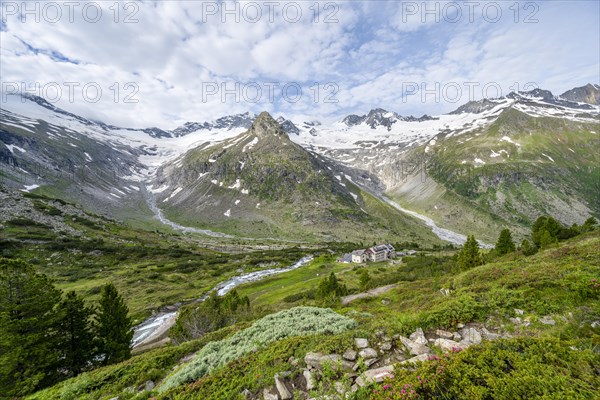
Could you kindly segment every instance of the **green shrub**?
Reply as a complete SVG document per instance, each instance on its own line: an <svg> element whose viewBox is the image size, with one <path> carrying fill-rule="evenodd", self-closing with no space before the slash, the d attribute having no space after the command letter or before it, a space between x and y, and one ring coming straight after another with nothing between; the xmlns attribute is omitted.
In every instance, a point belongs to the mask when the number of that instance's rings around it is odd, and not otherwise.
<svg viewBox="0 0 600 400"><path fill-rule="evenodd" d="M428 399L433 398L456 399L470 398L477 399L524 399L528 398L589 399L597 397L596 392L600 380L597 368L600 362L600 356L591 350L574 350L570 348L571 343L553 339L523 338L490 342L457 353L440 357L431 356L429 361L412 370L398 368L392 380L373 387L358 398L363 399Z"/></svg>
<svg viewBox="0 0 600 400"><path fill-rule="evenodd" d="M313 307L298 307L269 315L256 322L249 328L239 332L224 340L210 343L199 352L194 359L167 378L158 390L164 391L182 384L196 380L222 366L245 355L271 343L288 337L321 334L337 334L354 327L356 323L351 319L342 316L329 309L324 309Z"/></svg>
<svg viewBox="0 0 600 400"><path fill-rule="evenodd" d="M459 323L466 323L474 320L481 315L484 310L483 305L471 296L464 294L450 299L434 307L428 314L425 320L425 325L428 327L444 327L449 328L454 327Z"/></svg>

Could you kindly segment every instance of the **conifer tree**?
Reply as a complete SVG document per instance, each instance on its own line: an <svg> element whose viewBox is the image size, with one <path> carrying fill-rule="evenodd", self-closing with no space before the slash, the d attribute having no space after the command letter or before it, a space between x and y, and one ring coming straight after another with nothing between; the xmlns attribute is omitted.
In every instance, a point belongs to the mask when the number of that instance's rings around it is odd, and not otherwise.
<svg viewBox="0 0 600 400"><path fill-rule="evenodd" d="M96 335L99 341L99 352L104 364L112 364L127 359L131 356L131 341L133 336L132 321L128 314L128 308L115 286L111 283L103 287L98 312L96 316L97 323L96 328Z"/></svg>
<svg viewBox="0 0 600 400"><path fill-rule="evenodd" d="M504 255L515 251L515 244L513 241L511 233L509 229L503 229L500 234L498 240L496 244L495 249L498 255Z"/></svg>
<svg viewBox="0 0 600 400"><path fill-rule="evenodd" d="M371 278L367 269L363 269L360 274L359 280L359 284L360 290L365 290L369 289L371 282Z"/></svg>
<svg viewBox="0 0 600 400"><path fill-rule="evenodd" d="M68 376L74 376L78 374L91 364L93 358L94 344L94 338L91 325L92 308L86 306L82 298L71 291L60 304L59 311L60 315L59 320L59 345L61 357L61 364L64 370L68 371Z"/></svg>
<svg viewBox="0 0 600 400"><path fill-rule="evenodd" d="M522 251L523 255L528 256L535 254L537 252L537 248L533 245L526 239L524 239L521 245L520 250Z"/></svg>
<svg viewBox="0 0 600 400"><path fill-rule="evenodd" d="M473 267L478 266L483 264L483 260L480 252L478 243L473 235L469 235L466 242L461 250L458 255L458 265L461 270L469 269Z"/></svg>
<svg viewBox="0 0 600 400"><path fill-rule="evenodd" d="M60 300L61 292L53 286L46 276L36 273L32 266L19 260L0 258L0 396L19 397L56 382L58 378L57 333L57 320L56 307Z"/></svg>

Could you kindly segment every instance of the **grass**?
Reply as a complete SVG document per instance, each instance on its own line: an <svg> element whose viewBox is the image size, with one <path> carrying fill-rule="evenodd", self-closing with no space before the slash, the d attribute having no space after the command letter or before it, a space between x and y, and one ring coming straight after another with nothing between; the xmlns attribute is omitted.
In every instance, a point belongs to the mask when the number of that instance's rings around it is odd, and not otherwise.
<svg viewBox="0 0 600 400"><path fill-rule="evenodd" d="M22 201L31 201L31 208L81 233L81 237L65 232L58 232L49 225L35 221L30 218L15 218L5 223L5 227L0 233L0 253L5 257L22 259L29 262L52 279L58 287L64 290L75 290L91 301L97 300L102 285L112 281L124 296L134 317L140 320L159 307L200 297L218 283L240 273L240 268L246 272L268 267L288 266L309 253L318 254L325 250L315 248L305 249L288 246L279 246L272 250L250 250L248 244L224 241L220 246L225 252L204 248L203 243L186 236L174 235L136 229L98 216L71 210L69 203L61 204L42 195L29 194Z"/></svg>
<svg viewBox="0 0 600 400"><path fill-rule="evenodd" d="M435 181L419 185L405 192L399 189L391 192L390 196L407 208L415 210L431 217L442 226L464 233L473 233L487 241L496 240L489 234L509 226L519 239L527 233L527 229L540 214L553 215L569 226L574 222L581 223L581 217L587 213L600 216L600 204L598 194L600 175L597 136L589 132L596 129L597 123L585 123L553 118L534 118L515 110L507 110L489 127L438 141L425 155L423 147L416 149L410 156L426 162L428 179ZM485 161L485 165L474 165L475 157ZM508 135L517 145L500 139ZM501 151L507 152L492 158L492 151L499 155Z"/></svg>
<svg viewBox="0 0 600 400"><path fill-rule="evenodd" d="M576 237L530 257L524 257L516 253L507 255L489 264L458 273L448 266L450 255L430 255L406 258L404 264L379 271L384 266L372 265L373 277L385 276L390 269L399 280L397 288L377 298L359 300L346 307L336 305L335 310L359 322L355 329L331 336L319 335L279 340L241 357L187 385L175 387L162 394L155 391L139 393L127 390L152 378L157 383L177 364L182 356L196 351L210 340L220 340L229 337L239 326L210 334L202 339L160 349L136 356L129 361L86 373L33 396L32 398L107 398L118 395L122 398L193 399L243 398L241 392L247 388L255 397L266 387L272 385L274 373L290 370L300 373L289 361L291 356L301 360L308 351L336 352L340 354L353 343L353 337L367 337L375 341L374 332L400 333L406 335L416 328L455 327L457 323L484 321L529 338L495 342L473 347L461 353L451 366L450 377L466 376L477 363L492 369L504 360L514 359L516 371L522 371L535 392L544 381L560 383L563 368L580 371L573 377L589 386L598 375L586 367L600 342L600 332L589 323L600 319L600 283L600 232L596 231ZM311 265L264 281L239 287L240 292L254 297L253 304L262 304L277 308L288 308L281 301L287 294L310 287L306 282L319 271L335 271L350 288L357 283L359 268L331 262L331 256L322 255ZM491 388L480 387L485 378L474 375L470 382L447 381L445 374L440 382L453 392L467 387L474 393ZM532 324L527 328L512 326L507 317L514 316L514 308L522 308ZM501 393L520 393L507 370L501 369L492 373L513 389ZM555 326L542 325L538 320L542 315L550 315L557 321ZM531 357L520 349L551 349L546 353ZM374 388L357 392L355 400L371 398ZM411 383L414 376L408 371L397 384ZM439 293L439 287L451 288L450 297ZM569 350L569 345L583 350L580 354ZM497 354L505 354L505 358L499 359ZM390 301L382 305L383 297ZM567 394L570 386L563 386Z"/></svg>

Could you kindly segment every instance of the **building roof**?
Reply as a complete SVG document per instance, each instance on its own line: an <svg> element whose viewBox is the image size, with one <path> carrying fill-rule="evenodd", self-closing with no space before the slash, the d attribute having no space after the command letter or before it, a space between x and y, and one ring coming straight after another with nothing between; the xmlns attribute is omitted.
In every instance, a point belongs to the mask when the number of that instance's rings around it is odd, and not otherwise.
<svg viewBox="0 0 600 400"><path fill-rule="evenodd" d="M379 245L372 247L372 251L376 252L389 251L387 245Z"/></svg>
<svg viewBox="0 0 600 400"><path fill-rule="evenodd" d="M348 263L352 261L352 254L348 253L346 254L345 254L337 260L341 260L341 262L343 262Z"/></svg>
<svg viewBox="0 0 600 400"><path fill-rule="evenodd" d="M352 255L356 255L359 256L363 255L364 252L365 254L365 250L361 249L362 250L356 250L351 253Z"/></svg>

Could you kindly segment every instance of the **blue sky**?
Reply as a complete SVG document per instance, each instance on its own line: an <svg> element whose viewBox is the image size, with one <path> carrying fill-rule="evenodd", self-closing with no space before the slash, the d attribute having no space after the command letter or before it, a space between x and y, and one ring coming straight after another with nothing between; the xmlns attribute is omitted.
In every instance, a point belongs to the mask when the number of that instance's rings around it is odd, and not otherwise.
<svg viewBox="0 0 600 400"><path fill-rule="evenodd" d="M600 82L600 3L596 1L473 1L415 1L280 2L252 1L229 3L192 1L134 2L75 2L70 6L55 2L60 8L28 1L24 16L22 2L1 1L0 64L4 92L17 86L38 84L40 93L67 110L118 125L137 127L158 126L169 129L188 121L202 121L233 113L268 111L291 118L333 120L350 113L362 114L377 106L406 115L438 114L448 112L469 100L536 86L559 94L575 86Z"/></svg>

